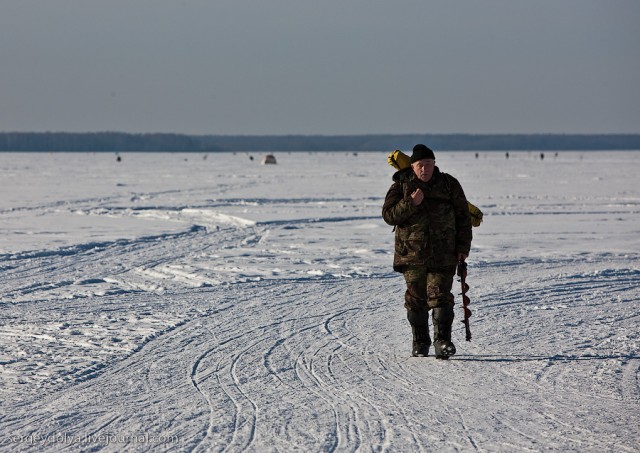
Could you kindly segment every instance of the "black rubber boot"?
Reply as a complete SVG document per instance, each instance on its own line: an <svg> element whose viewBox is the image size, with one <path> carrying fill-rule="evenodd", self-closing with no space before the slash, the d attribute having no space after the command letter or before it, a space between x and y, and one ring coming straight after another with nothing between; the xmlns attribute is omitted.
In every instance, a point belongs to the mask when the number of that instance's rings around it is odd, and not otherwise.
<svg viewBox="0 0 640 453"><path fill-rule="evenodd" d="M428 318L428 311L424 310L417 311L415 310L411 310L407 312L407 317L411 326L412 332L412 355L415 357L424 357L428 356L429 349L432 343L429 333Z"/></svg>
<svg viewBox="0 0 640 453"><path fill-rule="evenodd" d="M434 341L434 346L436 357L436 359L446 360L457 352L455 346L451 341L451 329L454 317L453 306L448 304L447 306L439 307L433 309Z"/></svg>

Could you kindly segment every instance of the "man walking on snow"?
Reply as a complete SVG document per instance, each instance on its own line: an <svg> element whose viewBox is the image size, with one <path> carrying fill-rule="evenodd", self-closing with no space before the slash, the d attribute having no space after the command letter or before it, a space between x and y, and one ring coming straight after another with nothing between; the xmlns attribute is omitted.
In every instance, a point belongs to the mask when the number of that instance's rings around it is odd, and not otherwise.
<svg viewBox="0 0 640 453"><path fill-rule="evenodd" d="M402 272L406 281L405 306L413 335L412 356L426 357L432 343L428 323L430 310L432 314L435 353L437 359L447 359L457 351L451 340L451 329L454 317L454 297L451 291L457 263L465 261L469 254L472 237L472 226L465 194L458 180L452 176L442 172L435 165L435 157L433 151L423 144L416 144L411 157L411 167L396 172L393 177L393 184L386 195L382 213L385 222L395 227L395 249L393 267L395 271Z"/></svg>

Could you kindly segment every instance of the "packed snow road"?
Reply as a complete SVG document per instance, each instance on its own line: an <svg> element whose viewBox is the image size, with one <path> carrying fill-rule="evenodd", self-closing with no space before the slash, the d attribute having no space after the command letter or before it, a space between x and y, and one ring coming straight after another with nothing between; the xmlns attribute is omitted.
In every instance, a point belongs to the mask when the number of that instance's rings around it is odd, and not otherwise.
<svg viewBox="0 0 640 453"><path fill-rule="evenodd" d="M107 155L0 155L0 171L15 190L6 194L0 214L4 227L0 250L1 370L0 450L7 451L576 451L635 451L640 441L638 311L640 191L632 184L639 168L638 153L567 154L543 163L524 153L505 162L500 155L438 154L438 166L460 178L469 198L485 210L486 220L476 233L469 269L473 341L464 343L464 327L456 320L454 337L459 353L447 362L410 357L410 333L402 305L403 279L390 270L393 236L379 215L392 172L383 155L300 154L282 155L277 166L260 166L243 155L124 155L121 164Z"/></svg>

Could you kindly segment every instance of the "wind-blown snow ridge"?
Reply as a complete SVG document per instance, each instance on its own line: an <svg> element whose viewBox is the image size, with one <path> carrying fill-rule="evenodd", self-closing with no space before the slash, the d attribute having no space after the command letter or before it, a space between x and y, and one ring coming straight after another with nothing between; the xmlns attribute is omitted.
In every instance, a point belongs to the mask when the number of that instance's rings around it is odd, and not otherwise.
<svg viewBox="0 0 640 453"><path fill-rule="evenodd" d="M275 225L286 225L293 226L299 224L316 223L339 222L343 222L367 220L379 220L381 216L350 216L348 217L331 217L309 218L300 219L280 220L276 220L259 222L256 224L262 226Z"/></svg>
<svg viewBox="0 0 640 453"><path fill-rule="evenodd" d="M0 262L48 258L56 256L73 256L81 254L99 252L107 248L115 245L120 246L139 245L171 238L193 233L204 230L204 226L194 225L184 231L171 234L154 235L138 237L134 239L119 239L115 241L109 241L93 242L54 249L46 250L35 250L12 254L0 254Z"/></svg>
<svg viewBox="0 0 640 453"><path fill-rule="evenodd" d="M204 208L188 208L166 209L142 208L144 209L127 209L100 208L84 211L78 211L79 214L92 215L117 216L122 217L130 216L135 218L168 220L173 221L191 223L202 226L209 226L218 227L221 225L229 225L241 227L245 227L255 225L255 222L248 219L230 215Z"/></svg>

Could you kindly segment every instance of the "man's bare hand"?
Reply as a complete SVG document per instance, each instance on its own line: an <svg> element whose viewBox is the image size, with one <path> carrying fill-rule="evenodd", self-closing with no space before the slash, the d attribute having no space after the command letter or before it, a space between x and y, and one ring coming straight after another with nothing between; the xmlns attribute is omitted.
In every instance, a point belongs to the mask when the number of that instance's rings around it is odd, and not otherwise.
<svg viewBox="0 0 640 453"><path fill-rule="evenodd" d="M412 203L415 207L421 204L424 198L424 195L422 191L418 187L411 195Z"/></svg>

